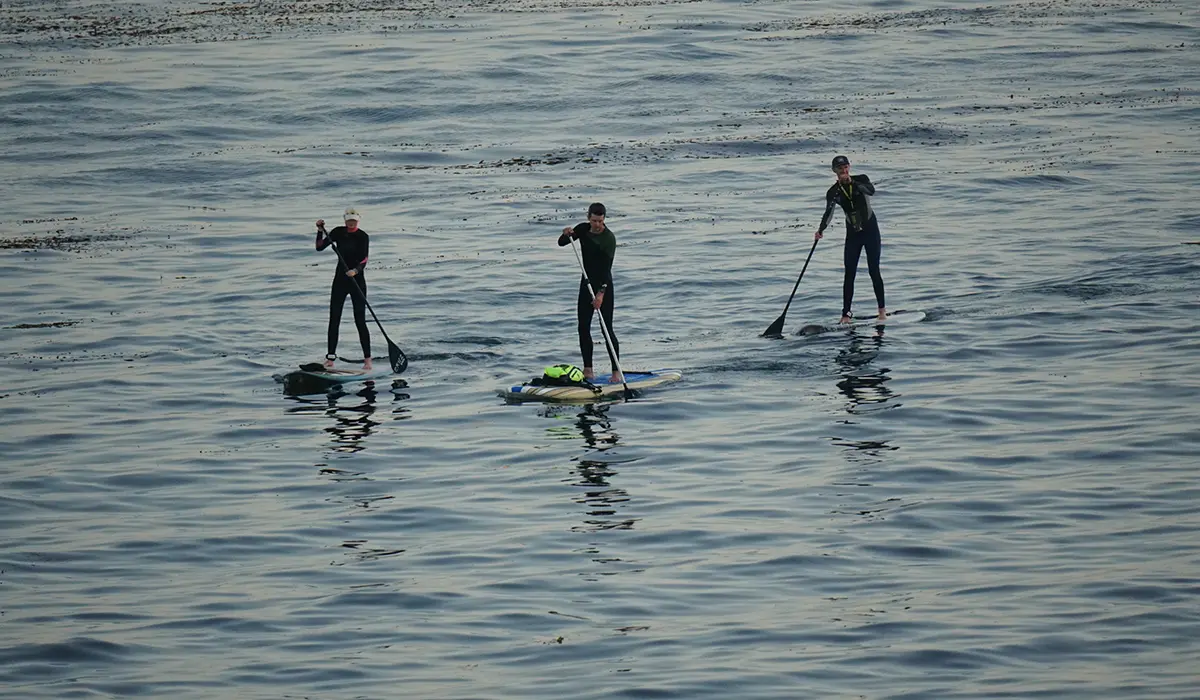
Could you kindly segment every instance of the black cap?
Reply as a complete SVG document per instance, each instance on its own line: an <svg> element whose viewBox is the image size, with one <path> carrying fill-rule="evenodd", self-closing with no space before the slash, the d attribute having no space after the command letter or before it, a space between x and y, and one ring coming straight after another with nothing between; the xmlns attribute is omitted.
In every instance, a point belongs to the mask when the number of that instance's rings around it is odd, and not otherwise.
<svg viewBox="0 0 1200 700"><path fill-rule="evenodd" d="M839 155L834 157L832 161L831 168L835 170L839 167L843 165L849 165L849 161L847 157L843 155Z"/></svg>

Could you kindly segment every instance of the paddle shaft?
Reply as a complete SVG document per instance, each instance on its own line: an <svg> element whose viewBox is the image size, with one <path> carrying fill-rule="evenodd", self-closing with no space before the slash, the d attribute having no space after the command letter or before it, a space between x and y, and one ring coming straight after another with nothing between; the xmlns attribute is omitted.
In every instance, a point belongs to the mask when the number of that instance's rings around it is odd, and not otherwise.
<svg viewBox="0 0 1200 700"><path fill-rule="evenodd" d="M610 338L610 333L603 315L603 313L598 313L603 336L606 344L606 349L616 371L621 373L623 385L627 396L630 392L621 367ZM574 238L570 238L570 243L582 273L585 286L588 290L591 298L594 304L596 297L589 280L586 269L583 264L578 250L575 245Z"/></svg>
<svg viewBox="0 0 1200 700"><path fill-rule="evenodd" d="M783 311L783 315L786 315L788 309L798 288L798 286L805 272L817 245L820 239L815 239L809 253L791 293Z"/></svg>
<svg viewBox="0 0 1200 700"><path fill-rule="evenodd" d="M783 311L779 317L763 332L762 337L781 337L786 315L800 282L815 251L816 246L819 239L814 238L813 245L807 257L801 272L799 275Z"/></svg>
<svg viewBox="0 0 1200 700"><path fill-rule="evenodd" d="M356 279L351 286L360 297L371 315L389 347L390 355L395 355L397 359L389 358L394 368L398 372L403 371L396 366L407 367L407 358L399 348L388 336ZM330 238L329 245L334 251L342 265L347 271L351 269L341 255L336 244ZM321 231L325 236L329 236L322 226ZM390 351L394 349L394 354Z"/></svg>

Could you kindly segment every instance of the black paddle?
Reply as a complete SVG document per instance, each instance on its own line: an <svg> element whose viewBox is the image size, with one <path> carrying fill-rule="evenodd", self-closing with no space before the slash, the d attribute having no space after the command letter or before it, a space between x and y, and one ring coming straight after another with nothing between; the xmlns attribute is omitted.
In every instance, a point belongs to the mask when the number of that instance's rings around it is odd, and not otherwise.
<svg viewBox="0 0 1200 700"><path fill-rule="evenodd" d="M387 335L361 288L356 281L351 286L361 297L376 323L388 346L390 364L394 372L398 374L404 372L409 364L407 358L401 350ZM342 265L347 270L352 269L347 266L338 249L336 244L330 239L330 246L334 251ZM325 233L323 226L320 232Z"/></svg>
<svg viewBox="0 0 1200 700"><path fill-rule="evenodd" d="M814 252L819 239L814 239L813 245L795 284L783 311L779 317L770 325L762 335L762 337L766 337L777 338L782 337L782 332L785 321L785 317L791 302L794 297L795 293Z"/></svg>
<svg viewBox="0 0 1200 700"><path fill-rule="evenodd" d="M610 333L602 313L598 314L606 348L612 364L616 371L621 373L624 390L624 398L627 400L633 397L633 392L629 388L625 378L624 373L615 354L610 337ZM585 286L588 290L593 302L596 298L580 256L578 251L575 246L574 238L570 238L571 246L581 270L583 277Z"/></svg>

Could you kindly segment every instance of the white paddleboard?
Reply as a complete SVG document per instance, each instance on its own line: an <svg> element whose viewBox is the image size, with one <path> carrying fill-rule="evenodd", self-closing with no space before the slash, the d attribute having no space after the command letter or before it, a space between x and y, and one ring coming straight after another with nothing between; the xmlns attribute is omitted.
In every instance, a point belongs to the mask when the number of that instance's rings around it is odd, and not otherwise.
<svg viewBox="0 0 1200 700"><path fill-rule="evenodd" d="M381 378L394 374L391 368L385 361L374 365L371 370L364 370L361 366L347 368L341 367L314 369L300 369L295 371L296 374L302 374L310 377L335 383L340 383Z"/></svg>
<svg viewBox="0 0 1200 700"><path fill-rule="evenodd" d="M611 375L599 377L594 381L596 390L587 387L575 386L551 386L526 383L509 387L498 392L500 396L510 400L535 400L555 402L586 402L622 398L626 384L632 392L680 381L683 372L675 369L658 369L650 371L625 371L625 386L621 383L609 383Z"/></svg>

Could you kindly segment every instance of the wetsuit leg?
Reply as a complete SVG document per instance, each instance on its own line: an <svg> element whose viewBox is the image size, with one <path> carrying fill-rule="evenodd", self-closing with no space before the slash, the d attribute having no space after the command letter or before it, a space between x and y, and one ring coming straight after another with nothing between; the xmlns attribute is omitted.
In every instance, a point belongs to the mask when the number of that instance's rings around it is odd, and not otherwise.
<svg viewBox="0 0 1200 700"><path fill-rule="evenodd" d="M327 339L327 353L331 355L336 354L339 337L340 321L346 295L349 291L345 286L341 285L339 280L336 276L331 286L330 309Z"/></svg>
<svg viewBox="0 0 1200 700"><path fill-rule="evenodd" d="M593 352L593 342L590 330L591 322L594 310L586 280L581 277L579 292L577 302L577 314L579 341L584 367L592 368Z"/></svg>
<svg viewBox="0 0 1200 700"><path fill-rule="evenodd" d="M347 278L350 285L356 285L358 289L349 289L353 307L353 314L364 358L371 358L371 345L369 329L366 319L366 304L365 300L367 288L365 277L361 273L354 278Z"/></svg>
<svg viewBox="0 0 1200 700"><path fill-rule="evenodd" d="M886 307L884 285L880 269L881 247L881 236L877 221L873 216L862 233L866 251L869 270L878 307L882 308Z"/></svg>
<svg viewBox="0 0 1200 700"><path fill-rule="evenodd" d="M613 317L615 294L614 287L611 282L605 293L600 310L602 318L606 324L609 336L612 346L613 355L619 359L619 342L616 336L613 324Z"/></svg>
<svg viewBox="0 0 1200 700"><path fill-rule="evenodd" d="M845 316L850 314L854 290L854 285L857 267L863 246L862 233L855 233L848 230L846 236L844 251L844 263L845 269L843 289L843 303L842 314Z"/></svg>

